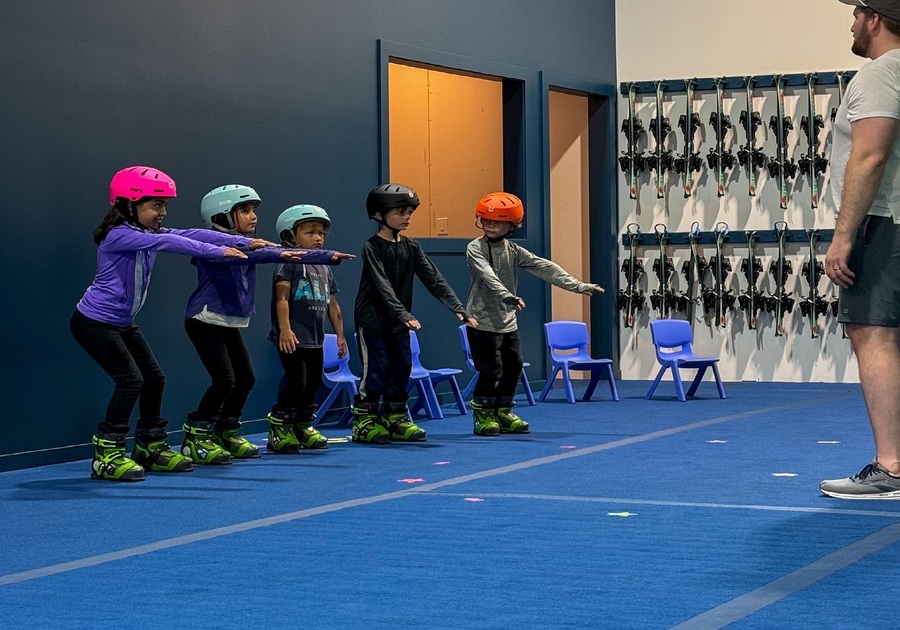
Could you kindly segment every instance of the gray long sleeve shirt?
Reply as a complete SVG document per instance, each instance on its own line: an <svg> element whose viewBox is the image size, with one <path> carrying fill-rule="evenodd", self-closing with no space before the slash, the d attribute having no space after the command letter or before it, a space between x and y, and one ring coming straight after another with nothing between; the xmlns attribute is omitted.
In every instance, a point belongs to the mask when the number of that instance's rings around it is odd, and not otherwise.
<svg viewBox="0 0 900 630"><path fill-rule="evenodd" d="M594 285L581 282L569 274L554 262L537 256L520 246L505 239L492 243L484 236L470 242L467 247L467 260L471 281L465 310L479 322L479 330L501 333L516 331L517 327L515 304L506 302L517 295L518 268L522 268L536 276L565 290L581 293L587 292Z"/></svg>

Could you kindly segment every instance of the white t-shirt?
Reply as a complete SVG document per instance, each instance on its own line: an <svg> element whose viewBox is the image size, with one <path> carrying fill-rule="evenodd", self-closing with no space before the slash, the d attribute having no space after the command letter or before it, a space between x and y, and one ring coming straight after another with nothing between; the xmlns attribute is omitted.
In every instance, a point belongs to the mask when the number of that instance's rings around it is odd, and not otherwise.
<svg viewBox="0 0 900 630"><path fill-rule="evenodd" d="M835 119L831 164L831 191L835 208L839 213L847 164L850 156L851 138L851 123L868 118L889 118L900 119L900 49L890 51L863 66L850 82ZM900 135L898 135L888 160L882 182L868 214L876 216L893 217L894 224L900 224Z"/></svg>

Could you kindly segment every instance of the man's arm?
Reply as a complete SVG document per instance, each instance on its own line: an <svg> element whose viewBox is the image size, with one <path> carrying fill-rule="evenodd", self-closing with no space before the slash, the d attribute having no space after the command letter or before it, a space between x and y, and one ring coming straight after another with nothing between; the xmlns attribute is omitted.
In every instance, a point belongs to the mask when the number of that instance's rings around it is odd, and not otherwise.
<svg viewBox="0 0 900 630"><path fill-rule="evenodd" d="M882 182L886 164L895 143L900 122L895 118L876 117L857 120L851 124L851 150L846 169L841 204L833 239L825 258L825 269L828 277L845 289L850 286L855 275L847 265L853 245L854 235L869 211Z"/></svg>

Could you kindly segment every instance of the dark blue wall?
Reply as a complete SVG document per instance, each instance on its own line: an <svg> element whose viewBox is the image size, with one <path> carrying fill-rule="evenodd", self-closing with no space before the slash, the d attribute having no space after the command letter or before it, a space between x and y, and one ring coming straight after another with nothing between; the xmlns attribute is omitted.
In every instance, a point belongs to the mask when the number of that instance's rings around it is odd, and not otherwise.
<svg viewBox="0 0 900 630"><path fill-rule="evenodd" d="M615 82L614 0L434 0L428 1L264 0L185 2L181 0L81 2L31 0L4 4L0 12L0 179L5 243L0 250L0 281L5 297L2 310L3 392L0 408L0 469L85 455L84 448L18 456L10 454L86 443L108 400L112 384L73 341L68 330L69 315L94 274L95 250L90 234L107 209L108 180L117 169L134 164L156 165L177 179L179 198L171 204L167 226L197 226L199 200L209 189L228 182L252 184L262 195L260 234L274 239L274 218L286 206L307 201L327 208L335 223L327 246L356 253L372 231L362 209L366 192L378 183L378 83L377 39L611 84ZM163 409L176 429L206 386L207 377L183 331L183 307L195 281L188 259L162 254L158 259L148 300L137 320L169 378ZM280 370L273 348L263 339L268 329L269 269L261 268L257 299L259 314L245 335L257 369L258 385L246 408L246 418L260 418L270 405ZM453 318L419 288L415 313L426 327L422 332L425 362L461 365ZM540 307L521 319L527 355L538 379L543 368ZM457 253L433 257L463 299L468 285L464 258ZM338 268L342 304L350 326L359 263ZM542 303L545 291L537 281L526 281L522 293L529 305ZM542 235L532 228L527 245L540 254ZM528 176L539 182L542 164L528 163ZM540 134L529 130L527 143L541 143Z"/></svg>

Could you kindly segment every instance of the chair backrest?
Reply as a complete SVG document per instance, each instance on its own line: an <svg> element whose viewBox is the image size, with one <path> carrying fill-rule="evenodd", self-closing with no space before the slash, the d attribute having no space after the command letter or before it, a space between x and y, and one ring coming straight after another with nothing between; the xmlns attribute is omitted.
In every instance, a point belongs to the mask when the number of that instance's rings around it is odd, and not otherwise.
<svg viewBox="0 0 900 630"><path fill-rule="evenodd" d="M326 334L324 339L323 346L324 361L323 366L324 369L333 369L339 366L343 362L349 362L349 351L345 359L338 359L338 351L337 336L334 334Z"/></svg>
<svg viewBox="0 0 900 630"><path fill-rule="evenodd" d="M461 347L464 352L467 361L471 361L471 351L469 345L467 333L466 329L467 325L462 323L458 328L460 343Z"/></svg>
<svg viewBox="0 0 900 630"><path fill-rule="evenodd" d="M664 319L650 321L651 338L656 350L657 357L662 361L672 357L674 348L680 355L692 355L692 330L690 324L686 320Z"/></svg>
<svg viewBox="0 0 900 630"><path fill-rule="evenodd" d="M544 323L546 340L552 358L571 358L576 355L581 356L587 356L588 334L587 326L584 322L563 320ZM558 351L577 350L571 354Z"/></svg>
<svg viewBox="0 0 900 630"><path fill-rule="evenodd" d="M412 361L412 371L414 372L418 370L425 370L420 361L420 348L416 333L412 329L409 331L410 335L410 346Z"/></svg>

